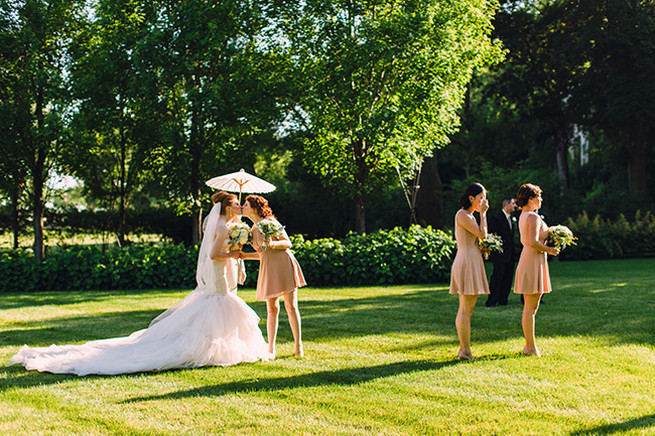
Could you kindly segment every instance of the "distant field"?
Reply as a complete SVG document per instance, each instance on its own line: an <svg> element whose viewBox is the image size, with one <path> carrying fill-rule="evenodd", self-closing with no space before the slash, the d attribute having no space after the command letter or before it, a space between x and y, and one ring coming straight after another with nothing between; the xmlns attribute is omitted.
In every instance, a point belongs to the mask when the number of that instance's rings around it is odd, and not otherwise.
<svg viewBox="0 0 655 436"><path fill-rule="evenodd" d="M90 245L116 244L117 239L114 234L106 233L81 233L64 230L54 230L46 229L44 233L46 245L51 246ZM127 239L133 242L158 242L162 240L162 236L155 234L140 234L128 234ZM9 231L0 232L0 249L8 249L13 248L13 233ZM33 244L33 236L30 232L19 235L19 244L20 248L31 248Z"/></svg>

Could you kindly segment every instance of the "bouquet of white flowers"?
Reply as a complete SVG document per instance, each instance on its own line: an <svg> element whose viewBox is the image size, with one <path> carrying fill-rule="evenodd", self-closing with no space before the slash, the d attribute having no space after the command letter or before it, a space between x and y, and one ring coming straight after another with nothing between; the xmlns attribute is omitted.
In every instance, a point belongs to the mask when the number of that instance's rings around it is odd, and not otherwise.
<svg viewBox="0 0 655 436"><path fill-rule="evenodd" d="M549 228L549 233L547 239L547 244L555 247L562 250L568 246L572 245L576 245L577 238L573 235L572 231L566 226L562 225L557 225Z"/></svg>
<svg viewBox="0 0 655 436"><path fill-rule="evenodd" d="M251 234L250 227L246 223L239 221L234 222L227 224L228 230L228 243L231 248L237 248L242 246L250 242L251 238Z"/></svg>
<svg viewBox="0 0 655 436"><path fill-rule="evenodd" d="M479 246L483 255L485 260L489 259L489 255L494 251L501 253L503 252L502 243L503 243L502 239L499 235L495 234L488 234L486 238L479 240Z"/></svg>
<svg viewBox="0 0 655 436"><path fill-rule="evenodd" d="M278 223L269 219L264 219L256 224L259 229L263 234L264 240L268 240L269 237L280 237L283 233L284 227ZM266 249L266 243L262 244L262 249Z"/></svg>

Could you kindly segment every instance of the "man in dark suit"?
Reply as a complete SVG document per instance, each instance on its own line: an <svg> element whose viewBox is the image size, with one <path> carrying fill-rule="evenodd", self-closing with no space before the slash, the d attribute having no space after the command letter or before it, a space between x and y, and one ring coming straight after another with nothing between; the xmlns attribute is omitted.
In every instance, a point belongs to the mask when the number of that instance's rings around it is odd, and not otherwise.
<svg viewBox="0 0 655 436"><path fill-rule="evenodd" d="M504 197L501 203L501 211L495 214L490 218L488 223L489 233L495 233L501 237L503 252L492 252L490 256L493 266L493 272L490 279L490 294L485 304L487 307L504 306L508 304L508 300L514 275L515 255L514 232L516 225L515 219L512 214L516 208L515 199L510 197Z"/></svg>

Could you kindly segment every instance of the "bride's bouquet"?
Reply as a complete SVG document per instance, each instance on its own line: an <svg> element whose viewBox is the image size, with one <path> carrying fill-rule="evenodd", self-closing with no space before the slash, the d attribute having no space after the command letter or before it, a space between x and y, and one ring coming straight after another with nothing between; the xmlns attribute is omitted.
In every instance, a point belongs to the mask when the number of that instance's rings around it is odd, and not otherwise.
<svg viewBox="0 0 655 436"><path fill-rule="evenodd" d="M264 240L268 240L269 237L280 237L283 233L284 227L278 223L272 220L268 219L264 219L257 223L256 225L263 234ZM262 249L266 249L266 243L262 244Z"/></svg>
<svg viewBox="0 0 655 436"><path fill-rule="evenodd" d="M228 243L231 248L238 248L250 242L251 238L251 229L246 223L239 221L227 223L228 231Z"/></svg>
<svg viewBox="0 0 655 436"><path fill-rule="evenodd" d="M577 238L573 235L572 231L566 226L562 225L557 225L549 228L549 233L547 239L547 244L555 247L562 250L568 246L572 245L576 245Z"/></svg>
<svg viewBox="0 0 655 436"><path fill-rule="evenodd" d="M485 260L488 260L490 254L494 251L501 253L503 252L502 243L503 243L502 239L499 235L495 234L488 234L486 238L479 240L479 246Z"/></svg>

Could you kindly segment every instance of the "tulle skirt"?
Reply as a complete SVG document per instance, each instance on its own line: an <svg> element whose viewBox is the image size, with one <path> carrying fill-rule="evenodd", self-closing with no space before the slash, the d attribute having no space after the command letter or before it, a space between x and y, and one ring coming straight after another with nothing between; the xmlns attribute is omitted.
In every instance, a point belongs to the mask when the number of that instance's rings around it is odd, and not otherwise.
<svg viewBox="0 0 655 436"><path fill-rule="evenodd" d="M136 372L159 371L177 368L188 368L217 365L224 366L272 358L258 325L259 317L240 297L233 293L220 294L208 293L199 289L192 292L183 300L156 318L147 329L137 331L126 337L122 337L91 341L81 345L68 345L33 348L24 345L11 359L11 364L23 364L26 369L57 373L70 373L78 375L97 374L111 375Z"/></svg>

